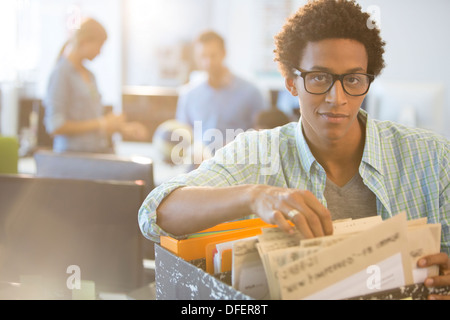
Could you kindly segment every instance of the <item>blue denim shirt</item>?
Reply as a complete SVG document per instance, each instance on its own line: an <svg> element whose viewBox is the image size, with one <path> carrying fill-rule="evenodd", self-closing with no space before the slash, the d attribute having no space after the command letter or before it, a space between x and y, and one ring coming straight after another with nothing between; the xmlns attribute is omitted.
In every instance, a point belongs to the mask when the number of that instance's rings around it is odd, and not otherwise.
<svg viewBox="0 0 450 320"><path fill-rule="evenodd" d="M47 131L50 133L62 126L67 121L82 121L96 119L100 118L103 114L103 108L100 95L97 87L94 75L90 71L91 84L85 82L70 61L63 57L61 57L53 70L49 80L46 97L44 99L45 113L44 123ZM76 152L106 152L108 145L106 137L99 131L93 131L77 135L55 135L54 138L53 148L55 152L75 151Z"/></svg>

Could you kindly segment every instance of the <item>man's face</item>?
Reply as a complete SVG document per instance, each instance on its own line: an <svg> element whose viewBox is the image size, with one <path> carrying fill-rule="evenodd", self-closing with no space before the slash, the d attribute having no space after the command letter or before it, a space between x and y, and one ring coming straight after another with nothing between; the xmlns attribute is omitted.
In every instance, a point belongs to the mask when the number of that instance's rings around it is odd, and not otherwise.
<svg viewBox="0 0 450 320"><path fill-rule="evenodd" d="M197 43L195 46L195 55L198 67L202 70L207 72L211 75L215 75L221 72L223 64L225 57L225 51L223 47L216 41L209 41L204 43Z"/></svg>
<svg viewBox="0 0 450 320"><path fill-rule="evenodd" d="M365 96L351 96L344 92L341 82L337 80L331 89L326 94L316 95L306 92L303 77L297 77L286 81L288 88L293 95L298 95L300 104L303 130L308 140L323 143L334 142L347 137L359 130L357 115ZM305 49L298 67L304 71L323 71L336 74L351 73L367 73L368 59L366 50L363 44L354 40L346 39L328 39L315 42L309 42Z"/></svg>

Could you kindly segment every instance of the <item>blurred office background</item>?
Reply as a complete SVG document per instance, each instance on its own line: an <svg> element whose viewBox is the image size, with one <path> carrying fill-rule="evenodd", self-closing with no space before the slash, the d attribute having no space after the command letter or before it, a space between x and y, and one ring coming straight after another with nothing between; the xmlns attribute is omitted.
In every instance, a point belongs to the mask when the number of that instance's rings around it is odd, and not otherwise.
<svg viewBox="0 0 450 320"><path fill-rule="evenodd" d="M0 137L12 137L18 141L18 152L11 158L12 168L9 172L33 174L37 177L49 177L46 168L59 178L121 179L136 180L136 173L145 185L144 198L150 189L175 175L186 171L192 167L166 163L155 144L155 136L162 123L175 117L176 106L179 88L197 75L192 57L191 43L198 34L206 29L213 29L225 37L227 49L227 64L233 72L253 82L261 89L269 105L282 111L296 121L298 102L284 89L284 82L273 59L273 38L288 17L307 0L0 0ZM449 24L450 0L357 0L359 4L375 18L387 43L385 56L386 68L374 84L363 105L374 118L401 122L407 125L433 130L450 138L450 66L449 55L450 49ZM46 154L44 150L52 148L52 139L46 133L43 124L43 107L42 103L50 74L62 46L81 18L87 16L93 17L106 27L108 39L98 57L87 65L95 74L105 109L125 113L129 119L144 122L151 134L147 142L125 141L119 136L113 137L118 157L130 157L131 161L90 156L68 158ZM151 245L143 251L146 274L145 283L152 281L153 258ZM133 222L143 198L139 197L135 202L129 204ZM12 190L10 178L2 179L4 190ZM101 185L105 199L110 197L110 185ZM0 150L0 162L5 159L6 152ZM110 213L111 208L98 208L100 212ZM126 239L138 237L135 229ZM42 202L44 213L51 207ZM33 203L35 198L20 201ZM123 243L124 237L115 239ZM129 267L139 270L134 264Z"/></svg>
<svg viewBox="0 0 450 320"><path fill-rule="evenodd" d="M100 56L88 65L97 77L104 104L117 111L127 111L131 117L138 117L154 129L159 123L173 114L178 87L187 82L194 68L189 44L198 33L206 29L214 29L225 37L228 51L227 64L236 73L256 83L271 103L289 114L295 106L296 101L285 96L284 83L273 60L273 36L277 33L287 17L307 0L49 0L0 0L0 91L0 134L5 135L30 135L28 113L37 107L44 95L49 75L61 47L79 17L92 16L106 27L109 37ZM428 128L450 137L450 128L444 119L450 119L450 63L447 58L450 47L448 13L450 9L450 2L446 0L396 0L359 0L361 7L379 18L383 38L387 41L385 60L388 66L375 83L365 105L374 117L403 122L410 125ZM40 137L40 143L46 145L45 137Z"/></svg>

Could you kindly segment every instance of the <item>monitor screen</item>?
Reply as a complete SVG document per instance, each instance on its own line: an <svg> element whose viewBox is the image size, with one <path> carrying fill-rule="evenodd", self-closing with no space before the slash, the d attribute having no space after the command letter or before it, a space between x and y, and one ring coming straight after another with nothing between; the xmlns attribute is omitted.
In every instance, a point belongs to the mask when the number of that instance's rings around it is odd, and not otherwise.
<svg viewBox="0 0 450 320"><path fill-rule="evenodd" d="M55 291L67 294L69 287L67 283L73 269L78 268L82 280L93 281L97 292L128 292L142 285L143 270L142 245L144 239L137 224L137 214L144 197L143 186L128 182L107 182L80 180L41 178L17 175L2 175L0 181L0 281L20 283L24 276L38 276Z"/></svg>
<svg viewBox="0 0 450 320"><path fill-rule="evenodd" d="M128 121L136 121L141 123L146 126L149 132L149 140L146 142L151 142L156 129L160 124L167 120L174 119L176 116L176 111L178 99L178 93L176 89L169 88L147 87L125 87L122 94L122 109Z"/></svg>
<svg viewBox="0 0 450 320"><path fill-rule="evenodd" d="M445 126L444 119L446 118L445 105L445 94L444 85L437 83L412 83L388 81L375 81L370 90L368 97L367 110L372 117L381 120L390 120L407 126L421 128L429 130L446 135L449 133Z"/></svg>
<svg viewBox="0 0 450 320"><path fill-rule="evenodd" d="M130 181L136 181L136 183L144 183L147 194L154 188L153 167L153 163L152 159L144 157L122 157L111 154L73 153L68 152L62 153L57 153L50 151L40 150L34 153L34 158L36 166L36 176L40 177L55 178L62 178L88 180L107 180Z"/></svg>

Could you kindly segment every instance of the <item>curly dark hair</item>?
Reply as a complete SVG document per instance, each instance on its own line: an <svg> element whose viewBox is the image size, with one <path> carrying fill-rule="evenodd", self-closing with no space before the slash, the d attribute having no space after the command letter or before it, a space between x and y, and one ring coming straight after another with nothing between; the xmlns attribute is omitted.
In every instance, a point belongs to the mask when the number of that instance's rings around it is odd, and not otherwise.
<svg viewBox="0 0 450 320"><path fill-rule="evenodd" d="M367 72L376 76L380 74L385 65L383 57L385 43L380 36L380 30L377 28L368 28L368 22L371 18L369 14L362 11L361 6L356 3L352 0L317 0L309 2L289 18L280 32L275 37L275 59L278 63L279 69L284 77L293 77L292 70L292 65L296 66L300 62L304 49L308 42L313 42L331 38L339 38L352 39L360 42L365 46L368 56L368 65Z"/></svg>

